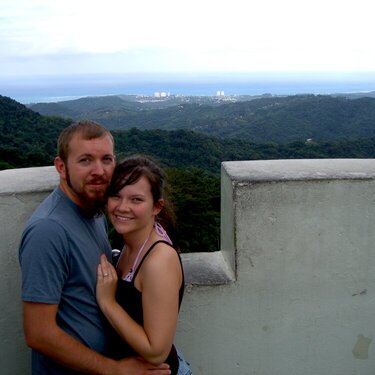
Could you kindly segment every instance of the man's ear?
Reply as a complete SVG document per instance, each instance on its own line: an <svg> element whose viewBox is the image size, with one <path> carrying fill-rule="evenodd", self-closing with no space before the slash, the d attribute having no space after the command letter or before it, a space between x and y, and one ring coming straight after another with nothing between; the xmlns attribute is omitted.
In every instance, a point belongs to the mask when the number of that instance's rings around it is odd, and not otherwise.
<svg viewBox="0 0 375 375"><path fill-rule="evenodd" d="M62 179L66 179L66 167L64 162L61 158L57 156L54 160L54 165L56 170L59 174Z"/></svg>

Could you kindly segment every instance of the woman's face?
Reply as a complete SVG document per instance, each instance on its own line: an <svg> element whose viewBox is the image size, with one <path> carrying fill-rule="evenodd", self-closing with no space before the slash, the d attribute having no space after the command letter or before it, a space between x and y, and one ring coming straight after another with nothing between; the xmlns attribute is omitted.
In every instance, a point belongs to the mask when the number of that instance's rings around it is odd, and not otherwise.
<svg viewBox="0 0 375 375"><path fill-rule="evenodd" d="M147 178L142 175L137 182L131 185L127 185L114 196L108 198L108 215L116 231L123 235L136 232L148 228L154 224L155 216L161 211L161 200L154 205L153 197L151 191L151 186Z"/></svg>

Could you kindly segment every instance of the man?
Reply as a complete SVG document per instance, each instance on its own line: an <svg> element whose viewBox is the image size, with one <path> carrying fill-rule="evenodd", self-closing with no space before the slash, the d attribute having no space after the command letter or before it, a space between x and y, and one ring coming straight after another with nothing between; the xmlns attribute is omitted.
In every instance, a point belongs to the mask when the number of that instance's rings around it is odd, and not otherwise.
<svg viewBox="0 0 375 375"><path fill-rule="evenodd" d="M32 362L33 374L53 375L86 373L91 374L142 374L165 375L170 373L167 365L153 366L139 359L132 358L119 361L112 360L106 352L107 342L106 332L108 328L95 300L96 271L101 253L111 258L111 248L107 237L105 223L102 213L105 193L115 167L114 144L111 133L96 122L83 121L74 124L63 130L58 141L58 155L55 159L54 165L60 176L60 184L39 206L28 221L21 240L19 252L22 275L22 290L24 329L27 344L32 348Z"/></svg>

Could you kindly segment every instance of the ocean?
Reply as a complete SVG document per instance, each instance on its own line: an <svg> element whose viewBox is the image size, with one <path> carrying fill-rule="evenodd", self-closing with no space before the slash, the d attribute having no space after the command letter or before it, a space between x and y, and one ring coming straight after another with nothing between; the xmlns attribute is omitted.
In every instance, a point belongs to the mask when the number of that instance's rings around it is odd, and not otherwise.
<svg viewBox="0 0 375 375"><path fill-rule="evenodd" d="M163 92L173 95L196 96L213 96L220 92L226 96L241 95L249 95L253 96L266 94L279 95L351 93L375 91L375 72L347 73L336 72L332 73L267 73L244 73L178 74L113 74L44 76L26 77L14 77L0 78L0 95L7 96L24 104L43 102L56 102L90 96L119 95L140 95L151 96L158 92Z"/></svg>

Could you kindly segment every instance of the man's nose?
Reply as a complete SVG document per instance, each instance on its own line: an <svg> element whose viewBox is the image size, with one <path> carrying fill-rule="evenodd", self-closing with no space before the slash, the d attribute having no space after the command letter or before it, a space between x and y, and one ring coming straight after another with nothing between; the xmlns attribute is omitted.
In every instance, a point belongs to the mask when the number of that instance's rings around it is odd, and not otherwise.
<svg viewBox="0 0 375 375"><path fill-rule="evenodd" d="M94 166L93 164L92 174L99 175L103 175L105 170L103 163L100 161L95 161Z"/></svg>

